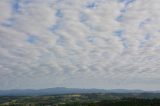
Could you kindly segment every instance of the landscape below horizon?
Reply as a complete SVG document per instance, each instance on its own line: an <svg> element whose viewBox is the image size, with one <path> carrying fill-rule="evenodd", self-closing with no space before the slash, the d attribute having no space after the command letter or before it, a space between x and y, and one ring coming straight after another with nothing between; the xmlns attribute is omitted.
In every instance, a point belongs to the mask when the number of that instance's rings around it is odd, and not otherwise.
<svg viewBox="0 0 160 106"><path fill-rule="evenodd" d="M0 106L159 106L160 104L160 92L152 92L137 90L123 90L125 89L117 90L112 90L92 89L85 89L65 88L47 88L49 89L33 90L15 90L7 91L8 94L5 94L5 92L0 91Z"/></svg>

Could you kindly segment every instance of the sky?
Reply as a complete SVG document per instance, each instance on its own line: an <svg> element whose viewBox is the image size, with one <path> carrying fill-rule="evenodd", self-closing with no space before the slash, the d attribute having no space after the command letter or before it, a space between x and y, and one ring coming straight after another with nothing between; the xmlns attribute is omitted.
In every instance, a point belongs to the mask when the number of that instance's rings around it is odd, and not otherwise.
<svg viewBox="0 0 160 106"><path fill-rule="evenodd" d="M0 0L0 89L4 90L9 89L37 89L57 87L82 88L92 88L115 89L132 89L155 90L160 90L160 21L160 0Z"/></svg>

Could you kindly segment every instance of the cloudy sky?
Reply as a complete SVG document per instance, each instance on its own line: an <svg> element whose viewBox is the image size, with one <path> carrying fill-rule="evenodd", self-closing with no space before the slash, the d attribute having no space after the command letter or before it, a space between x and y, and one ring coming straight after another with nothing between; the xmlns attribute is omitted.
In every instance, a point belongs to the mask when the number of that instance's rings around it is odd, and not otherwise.
<svg viewBox="0 0 160 106"><path fill-rule="evenodd" d="M31 88L35 89L55 87L93 88L100 88L109 89L118 88L133 89L156 90L160 89L160 11L160 0L0 0L0 89L24 89Z"/></svg>

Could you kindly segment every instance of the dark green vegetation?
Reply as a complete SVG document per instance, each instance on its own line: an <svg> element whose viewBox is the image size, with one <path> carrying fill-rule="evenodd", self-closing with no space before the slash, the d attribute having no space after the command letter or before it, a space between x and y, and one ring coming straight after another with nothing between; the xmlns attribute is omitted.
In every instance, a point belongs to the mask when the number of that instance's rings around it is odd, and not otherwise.
<svg viewBox="0 0 160 106"><path fill-rule="evenodd" d="M6 96L1 96L0 99L0 106L160 106L160 94L158 93L93 93L91 94L67 94L61 95L43 96Z"/></svg>

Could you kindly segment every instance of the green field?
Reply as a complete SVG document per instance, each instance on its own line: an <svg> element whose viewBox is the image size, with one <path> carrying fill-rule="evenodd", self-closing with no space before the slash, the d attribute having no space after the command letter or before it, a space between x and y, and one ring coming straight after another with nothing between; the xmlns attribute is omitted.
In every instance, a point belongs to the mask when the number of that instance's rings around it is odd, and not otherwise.
<svg viewBox="0 0 160 106"><path fill-rule="evenodd" d="M71 94L59 95L41 96L1 96L0 99L0 106L160 106L160 94L146 93L142 93L138 94L134 93L126 93L122 94L114 93L100 94L102 93L98 93L94 94Z"/></svg>

